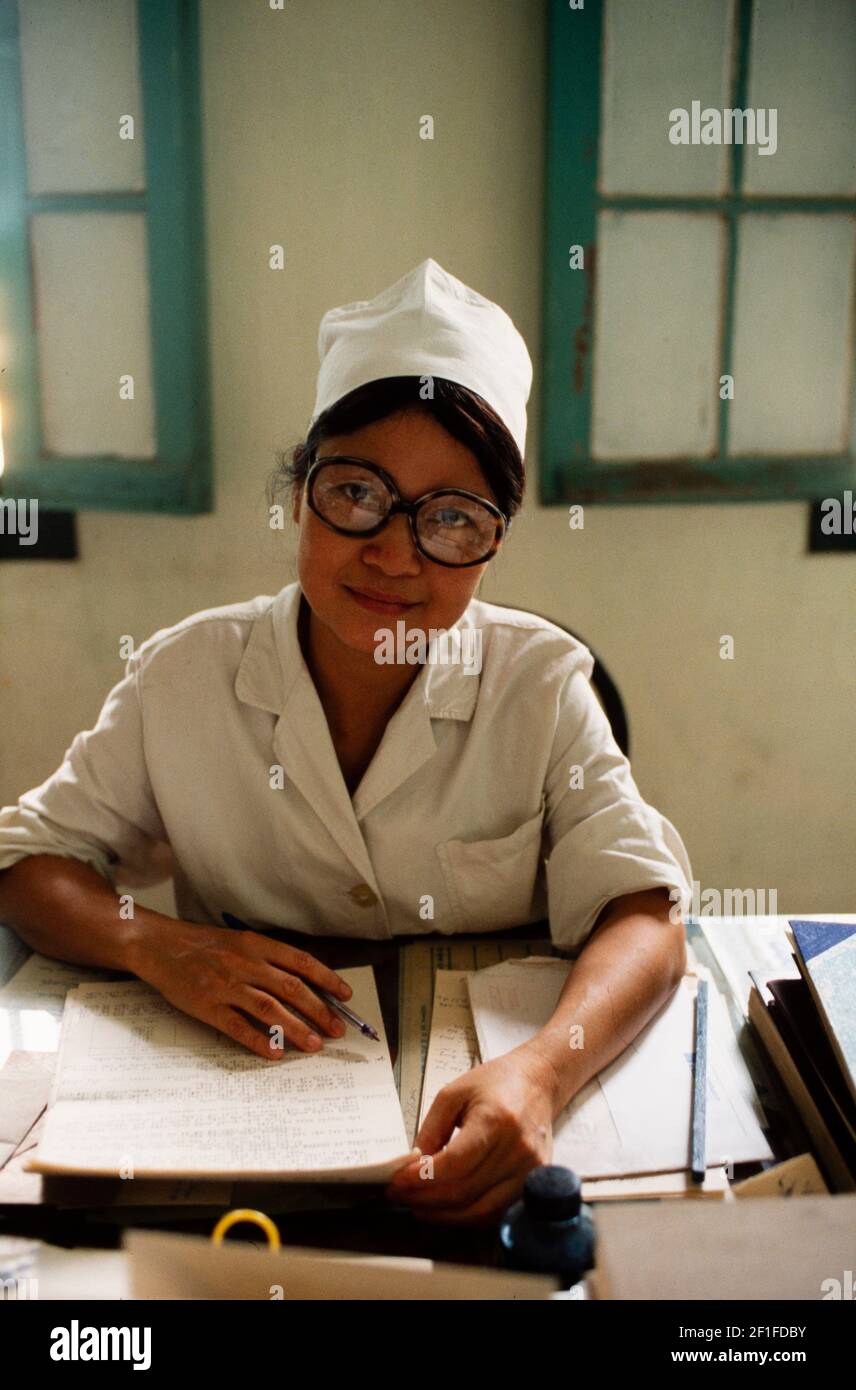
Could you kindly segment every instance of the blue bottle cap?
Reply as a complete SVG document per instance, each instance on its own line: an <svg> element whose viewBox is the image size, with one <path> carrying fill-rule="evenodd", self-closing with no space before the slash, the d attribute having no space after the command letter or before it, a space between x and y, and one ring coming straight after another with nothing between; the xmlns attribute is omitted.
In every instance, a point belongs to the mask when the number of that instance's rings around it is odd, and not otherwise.
<svg viewBox="0 0 856 1390"><path fill-rule="evenodd" d="M570 1169L557 1165L546 1165L531 1170L524 1179L523 1202L526 1213L533 1221L567 1221L579 1215L581 1204L581 1184L578 1175Z"/></svg>

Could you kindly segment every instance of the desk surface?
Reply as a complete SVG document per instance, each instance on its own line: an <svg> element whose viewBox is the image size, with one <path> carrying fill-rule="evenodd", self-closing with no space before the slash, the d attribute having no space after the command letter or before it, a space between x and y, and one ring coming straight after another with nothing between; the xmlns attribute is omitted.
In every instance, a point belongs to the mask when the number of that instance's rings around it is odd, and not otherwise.
<svg viewBox="0 0 856 1390"><path fill-rule="evenodd" d="M338 1189L324 1196L325 1208L277 1212L276 1217L284 1244L392 1255L413 1255L436 1260L495 1266L499 1260L494 1229L435 1227L417 1220L409 1209L391 1207L379 1189ZM688 925L688 940L696 959L710 970L717 986L726 996L732 1023L770 1125L770 1142L778 1161L809 1148L794 1113L765 1060L761 1056L739 1008L731 1000L727 985L697 926ZM49 1203L39 1207L0 1207L0 1233L30 1235L64 1246L113 1248L119 1244L122 1218L114 1209L108 1222L85 1208L59 1209ZM357 964L373 964L389 1040L398 1038L398 947L412 938L378 942L313 937L311 950L335 969ZM137 1207L128 1211L123 1224L208 1234L222 1208L179 1210L146 1222L146 1214ZM30 952L9 929L0 926L0 984L7 982ZM115 1287L122 1264L122 1254L114 1249L112 1258L99 1259L98 1248L84 1251L95 1291L106 1281ZM235 1184L231 1205L264 1205L252 1184ZM61 1287L68 1261L47 1253L51 1285ZM758 1164L737 1172L739 1178L757 1170ZM92 1297L122 1297L121 1293L95 1293ZM856 921L856 917L830 913L838 920ZM801 914L825 921L827 914ZM537 935L530 926L517 934ZM318 1185L312 1185L312 1200L319 1196ZM62 1297L61 1293L42 1296Z"/></svg>

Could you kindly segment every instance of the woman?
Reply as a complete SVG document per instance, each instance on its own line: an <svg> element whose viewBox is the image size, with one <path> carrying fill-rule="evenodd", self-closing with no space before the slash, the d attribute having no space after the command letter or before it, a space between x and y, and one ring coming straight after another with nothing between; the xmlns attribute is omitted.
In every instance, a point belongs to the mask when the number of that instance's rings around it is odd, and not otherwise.
<svg viewBox="0 0 856 1390"><path fill-rule="evenodd" d="M270 1059L268 1029L278 1024L291 1045L311 1051L344 1028L306 982L349 998L346 983L310 953L261 934L215 927L225 909L259 927L281 926L306 934L379 938L503 929L548 917L554 942L580 953L551 1021L531 1041L442 1089L415 1140L434 1161L431 1182L416 1163L398 1173L387 1191L431 1220L467 1222L492 1219L514 1198L529 1168L550 1161L553 1119L585 1082L616 1057L666 1001L686 967L683 928L670 904L689 893L690 865L675 827L643 801L589 684L592 655L561 629L533 615L480 602L474 593L522 501L526 403L532 371L525 345L507 315L429 260L373 300L330 311L321 322L319 388L311 429L282 475L298 530L297 581L275 595L197 614L145 641L108 697L95 729L76 737L59 771L0 815L0 914L32 948L73 962L132 971L178 1007ZM157 854L171 847L179 920L138 907L129 921L111 884L162 878ZM472 638L441 660L411 658L433 630Z"/></svg>

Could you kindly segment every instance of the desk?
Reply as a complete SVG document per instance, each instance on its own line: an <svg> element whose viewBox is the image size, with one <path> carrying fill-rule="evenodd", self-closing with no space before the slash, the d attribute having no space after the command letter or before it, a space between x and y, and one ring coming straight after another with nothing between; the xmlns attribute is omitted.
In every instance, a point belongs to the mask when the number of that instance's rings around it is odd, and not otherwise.
<svg viewBox="0 0 856 1390"><path fill-rule="evenodd" d="M53 1244L109 1249L118 1247L122 1225L151 1225L159 1229L208 1234L218 1217L230 1206L257 1206L274 1214L285 1244L389 1255L411 1255L441 1261L495 1266L499 1263L495 1230L432 1226L417 1219L408 1208L392 1208L378 1187L236 1183L227 1207L177 1209L154 1219L139 1207L124 1211L112 1208L110 1222L97 1219L97 1209L113 1185L97 1179L77 1179L78 1206L60 1206L58 1196L67 1180L46 1179L44 1205L24 1207L0 1207L0 1233L36 1236ZM717 986L727 994L731 1022L770 1123L770 1143L778 1161L809 1148L801 1123L760 1052L740 1010L729 1000L726 983L697 926L688 926L688 941L695 958L709 969ZM398 949L407 939L384 941L312 937L311 952L334 969L367 964L374 966L383 1017L395 1061L398 1032ZM7 982L30 952L9 929L0 926L0 984ZM513 936L544 939L546 954L550 947L547 922L509 932ZM282 931L277 937L306 947L306 937ZM759 1165L743 1165L734 1175L739 1179L758 1170ZM239 1227L234 1238L258 1239L252 1231ZM297 1200L307 1204L304 1210L294 1210Z"/></svg>
<svg viewBox="0 0 856 1390"><path fill-rule="evenodd" d="M40 1206L0 1206L0 1233L30 1235L65 1246L114 1248L119 1244L122 1226L146 1225L165 1230L208 1235L222 1212L234 1206L259 1208L275 1215L284 1244L386 1255L408 1255L445 1262L498 1266L499 1256L494 1229L442 1227L418 1220L409 1208L390 1206L381 1185L233 1183L231 1200L224 1206L201 1208L176 1207L166 1216L156 1216L142 1208L122 1209L110 1205L119 1183L97 1179L43 1178L44 1201ZM277 931L270 934L287 943L306 949L333 969L370 965L374 968L380 1005L393 1063L397 1058L399 949L412 938L376 941L359 938L318 937L309 939L295 932ZM6 982L22 965L30 952L9 929L0 926L0 985ZM503 937L544 941L544 954L551 950L547 921L504 932ZM36 1049L55 1046L56 1027L49 1027L43 1041L31 1041L29 1034L25 1045ZM251 1229L237 1228L234 1239L258 1239ZM433 932L414 939L444 943L450 939ZM456 945L481 939L475 936L454 938ZM0 1050L0 1066L6 1059Z"/></svg>

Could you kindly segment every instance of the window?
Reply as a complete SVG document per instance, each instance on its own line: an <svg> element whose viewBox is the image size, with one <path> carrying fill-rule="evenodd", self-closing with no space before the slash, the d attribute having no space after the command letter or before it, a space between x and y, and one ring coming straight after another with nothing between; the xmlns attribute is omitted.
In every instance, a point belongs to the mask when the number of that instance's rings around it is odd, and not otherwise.
<svg viewBox="0 0 856 1390"><path fill-rule="evenodd" d="M853 327L856 172L853 143L856 6L849 0L588 0L580 10L564 0L550 0L541 502L694 502L813 498L854 486Z"/></svg>
<svg viewBox="0 0 856 1390"><path fill-rule="evenodd" d="M36 498L44 508L197 512L211 510L207 337L200 148L197 0L16 0L0 0L0 410L5 462L2 492Z"/></svg>

